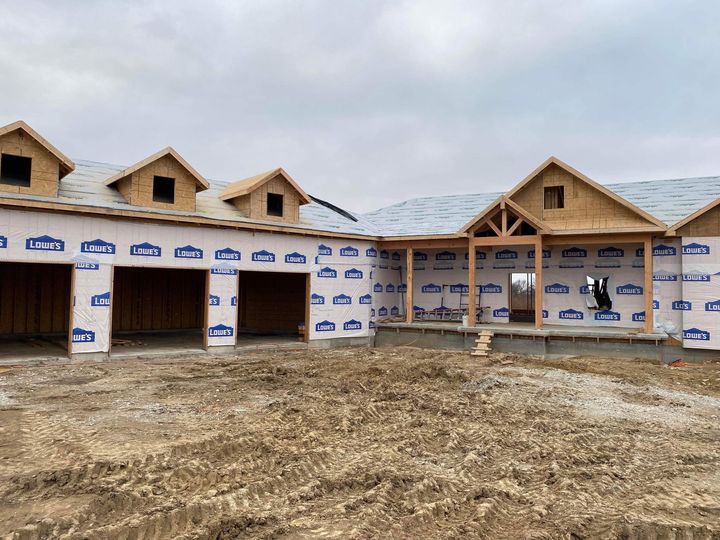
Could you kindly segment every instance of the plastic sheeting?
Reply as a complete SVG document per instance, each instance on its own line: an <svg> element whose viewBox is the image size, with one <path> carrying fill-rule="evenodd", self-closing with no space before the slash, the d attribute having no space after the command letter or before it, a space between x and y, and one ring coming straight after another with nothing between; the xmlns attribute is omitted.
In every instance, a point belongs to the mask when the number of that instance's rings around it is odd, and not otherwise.
<svg viewBox="0 0 720 540"><path fill-rule="evenodd" d="M684 237L682 241L682 296L677 305L682 314L682 342L684 347L703 349L720 349L720 237Z"/></svg>
<svg viewBox="0 0 720 540"><path fill-rule="evenodd" d="M371 296L371 272L378 259L371 241L326 240L310 237L250 232L225 229L164 225L49 213L7 210L0 213L0 261L59 263L75 263L74 306L72 322L72 353L108 351L110 342L112 294L112 265L204 269L209 271L208 312L208 346L234 345L237 316L237 271L243 270L310 273L311 279L311 297L309 331L309 339L369 336L370 332Z"/></svg>

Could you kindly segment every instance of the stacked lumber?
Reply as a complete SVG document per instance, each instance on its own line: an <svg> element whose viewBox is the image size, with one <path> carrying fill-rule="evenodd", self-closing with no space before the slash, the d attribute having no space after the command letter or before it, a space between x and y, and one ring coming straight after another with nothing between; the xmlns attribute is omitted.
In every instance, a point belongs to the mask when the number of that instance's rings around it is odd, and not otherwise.
<svg viewBox="0 0 720 540"><path fill-rule="evenodd" d="M476 356L487 357L491 349L491 341L494 334L492 330L483 330L478 333L478 337L475 341L475 346L471 349L470 353L472 356Z"/></svg>

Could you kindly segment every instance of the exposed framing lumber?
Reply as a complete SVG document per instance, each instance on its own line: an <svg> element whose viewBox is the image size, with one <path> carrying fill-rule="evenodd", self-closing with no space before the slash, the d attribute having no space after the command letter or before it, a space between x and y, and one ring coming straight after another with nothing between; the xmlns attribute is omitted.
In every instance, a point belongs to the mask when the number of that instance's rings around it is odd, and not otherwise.
<svg viewBox="0 0 720 540"><path fill-rule="evenodd" d="M550 236L544 238L544 246L577 244L594 245L613 243L627 243L640 244L644 243L648 236L647 233L643 234L635 233L615 233L617 234L584 235Z"/></svg>
<svg viewBox="0 0 720 540"><path fill-rule="evenodd" d="M540 330L543 326L543 320L542 316L543 306L543 240L541 236L539 236L535 244L535 328Z"/></svg>
<svg viewBox="0 0 720 540"><path fill-rule="evenodd" d="M129 175L167 155L171 156L178 161L183 168L185 168L196 181L196 191L202 191L209 188L209 182L171 147L167 147L125 169L107 179L104 183L107 187Z"/></svg>
<svg viewBox="0 0 720 540"><path fill-rule="evenodd" d="M471 328L477 326L476 293L476 258L477 256L475 246L473 243L474 238L470 237L468 244L468 324Z"/></svg>
<svg viewBox="0 0 720 540"><path fill-rule="evenodd" d="M308 204L312 202L309 196L292 178L283 168L278 168L229 184L220 195L221 200L226 201L249 194L274 178L281 176L285 181L289 183L298 194L300 198L300 204Z"/></svg>
<svg viewBox="0 0 720 540"><path fill-rule="evenodd" d="M550 234L553 232L549 226L537 218L533 216L519 205L504 195L494 201L481 212L474 217L461 228L459 233L468 233L472 234L487 221L490 221L499 212L503 212L501 232L498 232L497 226L493 228L498 236L511 236L507 229L507 212L512 211L518 218L522 218L524 221L537 230L539 234Z"/></svg>
<svg viewBox="0 0 720 540"><path fill-rule="evenodd" d="M381 240L378 243L378 250L391 250L406 249L410 247L414 249L420 249L465 248L468 244L467 236L460 238L456 237L439 239L425 239L415 240L411 238L407 238L403 240L391 240L393 241Z"/></svg>
<svg viewBox="0 0 720 540"><path fill-rule="evenodd" d="M540 237L539 235L529 235L525 236L499 237L471 237L469 242L471 247L499 246L518 245L534 245Z"/></svg>
<svg viewBox="0 0 720 540"><path fill-rule="evenodd" d="M75 163L71 160L45 139L24 121L20 120L0 128L0 136L13 132L19 129L25 132L42 146L60 162L60 177L61 179L75 169Z"/></svg>
<svg viewBox="0 0 720 540"><path fill-rule="evenodd" d="M507 236L512 236L512 235L524 222L523 218L519 217L513 225L507 231Z"/></svg>
<svg viewBox="0 0 720 540"><path fill-rule="evenodd" d="M405 309L406 323L412 323L414 314L413 285L413 261L414 251L412 247L408 247L406 251L406 263L407 265L406 278Z"/></svg>
<svg viewBox="0 0 720 540"><path fill-rule="evenodd" d="M303 339L305 343L309 343L310 326L311 328L310 321L311 299L312 290L311 283L311 273L306 273L305 298L305 329ZM239 317L239 306L237 306L236 321ZM235 340L237 345L237 331ZM238 277L238 284L239 282L239 275ZM238 292L239 290L239 284L238 286Z"/></svg>
<svg viewBox="0 0 720 540"><path fill-rule="evenodd" d="M648 236L644 241L644 292L645 318L644 329L645 333L652 333L654 329L653 296L653 277L652 236Z"/></svg>

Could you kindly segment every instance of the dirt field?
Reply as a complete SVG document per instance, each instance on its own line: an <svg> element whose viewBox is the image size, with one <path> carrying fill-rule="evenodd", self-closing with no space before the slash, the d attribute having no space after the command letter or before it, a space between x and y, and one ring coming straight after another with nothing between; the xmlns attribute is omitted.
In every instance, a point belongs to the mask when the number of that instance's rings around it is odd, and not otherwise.
<svg viewBox="0 0 720 540"><path fill-rule="evenodd" d="M412 349L368 349L246 355L236 358L149 362L132 361L0 370L0 538L243 538L364 537L601 538L720 538L720 364L673 369L641 361L574 359L550 361L502 355L478 362L465 355Z"/></svg>

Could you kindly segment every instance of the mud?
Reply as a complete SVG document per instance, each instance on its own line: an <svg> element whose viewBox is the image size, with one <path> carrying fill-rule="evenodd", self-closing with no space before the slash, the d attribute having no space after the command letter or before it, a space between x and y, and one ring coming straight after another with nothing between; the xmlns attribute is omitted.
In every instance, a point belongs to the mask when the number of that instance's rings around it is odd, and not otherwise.
<svg viewBox="0 0 720 540"><path fill-rule="evenodd" d="M0 538L206 539L211 538L668 538L720 538L720 365L673 369L638 360L576 359L546 361L500 354L479 362L467 355L407 348L252 354L235 358L145 362L133 361L7 369L0 374Z"/></svg>

